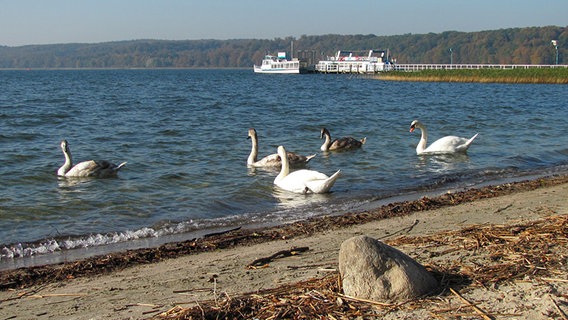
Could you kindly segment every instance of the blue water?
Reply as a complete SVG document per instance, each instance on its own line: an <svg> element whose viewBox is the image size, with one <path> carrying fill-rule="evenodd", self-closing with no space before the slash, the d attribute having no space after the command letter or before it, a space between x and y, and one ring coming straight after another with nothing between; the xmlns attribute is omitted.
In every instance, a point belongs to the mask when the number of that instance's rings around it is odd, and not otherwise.
<svg viewBox="0 0 568 320"><path fill-rule="evenodd" d="M389 82L351 75L258 75L249 70L89 70L23 71L0 71L0 130L0 267L18 266L17 260L72 251L83 252L120 243L149 242L167 239L190 239L201 231L242 225L282 223L319 215L336 214L365 207L389 197L419 195L430 190L464 188L493 181L529 176L568 172L568 91L566 85L535 85ZM274 189L275 171L247 169L246 160L251 146L246 134L249 127L255 127L259 136L260 156L275 153L278 145L305 155L317 153L308 168L330 174L341 168L343 174L329 195L295 195ZM64 160L58 143L67 138L76 162L95 158L127 163L117 178L68 181L56 178L55 173ZM429 127L430 142L445 135L471 136L480 133L466 156L449 157L437 156L424 157L414 154L420 133L409 133L410 122L417 117ZM319 152L321 126L328 127L333 137L348 135L358 138L367 137L367 143L360 151L326 154Z"/></svg>

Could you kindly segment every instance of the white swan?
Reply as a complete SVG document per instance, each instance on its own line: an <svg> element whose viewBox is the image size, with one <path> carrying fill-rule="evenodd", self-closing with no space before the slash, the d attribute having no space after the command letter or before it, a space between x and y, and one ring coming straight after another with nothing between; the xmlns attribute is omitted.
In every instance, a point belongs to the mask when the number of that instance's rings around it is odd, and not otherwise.
<svg viewBox="0 0 568 320"><path fill-rule="evenodd" d="M258 149L258 139L256 130L253 128L248 129L248 135L247 139L251 139L252 144L252 148L247 161L247 165L250 167L281 167L281 160L279 154L272 154L265 157L257 161ZM309 156L305 156L297 154L292 152L288 152L287 157L291 166L299 166L307 164L310 160L316 156L315 154Z"/></svg>
<svg viewBox="0 0 568 320"><path fill-rule="evenodd" d="M470 139L454 136L446 136L435 141L430 146L426 147L427 144L428 134L426 127L418 120L414 120L411 124L410 128L410 132L412 132L417 128L421 130L421 138L416 148L416 152L419 156L420 154L433 153L441 154L462 153L466 153L473 140L478 136L478 132Z"/></svg>
<svg viewBox="0 0 568 320"><path fill-rule="evenodd" d="M335 151L352 149L356 148L360 148L366 141L366 137L360 140L357 140L351 137L343 137L332 141L329 130L325 128L322 128L320 134L320 139L325 139L325 141L320 148L323 151Z"/></svg>
<svg viewBox="0 0 568 320"><path fill-rule="evenodd" d="M61 148L65 157L65 163L58 169L57 174L58 176L67 177L92 177L103 178L116 176L121 167L122 167L127 163L125 162L118 165L112 163L104 160L90 160L81 162L73 166L71 154L67 140L63 140L61 143Z"/></svg>
<svg viewBox="0 0 568 320"><path fill-rule="evenodd" d="M288 159L285 157L286 151L283 146L278 146L278 153L282 159L282 164L281 171L275 179L274 184L282 189L296 193L300 193L304 194L309 193L327 193L332 187L339 176L341 171L339 170L330 177L322 173L312 170L301 169L290 173Z"/></svg>

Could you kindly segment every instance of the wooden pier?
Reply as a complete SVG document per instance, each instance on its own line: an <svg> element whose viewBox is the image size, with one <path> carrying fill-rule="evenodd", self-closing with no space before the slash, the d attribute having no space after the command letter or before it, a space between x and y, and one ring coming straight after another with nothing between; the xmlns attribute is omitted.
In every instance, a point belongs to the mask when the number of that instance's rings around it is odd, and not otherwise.
<svg viewBox="0 0 568 320"><path fill-rule="evenodd" d="M332 73L355 74L373 74L392 71L412 72L426 70L449 70L472 69L531 69L535 68L539 69L550 68L568 68L568 65L531 65L509 64L400 64L386 63L350 62L343 62L323 63L321 62L315 66L315 71L319 73Z"/></svg>

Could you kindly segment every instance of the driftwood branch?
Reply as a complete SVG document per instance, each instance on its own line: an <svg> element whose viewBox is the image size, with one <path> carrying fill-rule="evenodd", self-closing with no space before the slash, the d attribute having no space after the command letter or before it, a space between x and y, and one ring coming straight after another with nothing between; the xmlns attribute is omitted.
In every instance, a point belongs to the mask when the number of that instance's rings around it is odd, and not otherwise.
<svg viewBox="0 0 568 320"><path fill-rule="evenodd" d="M230 232L240 230L241 228L240 226L232 229L231 229L218 232L209 233L204 235L203 238L205 238L222 235Z"/></svg>
<svg viewBox="0 0 568 320"><path fill-rule="evenodd" d="M465 303L469 306L473 308L476 312L480 314L480 316L487 320L491 320L494 319L474 304L472 303L468 300L463 297L457 292L454 289L450 288L449 290L455 295L459 298Z"/></svg>
<svg viewBox="0 0 568 320"><path fill-rule="evenodd" d="M246 267L249 268L253 268L266 265L267 264L278 258L287 257L295 255L301 252L305 252L309 250L309 248L307 247L299 247L297 248L293 248L289 250L283 250L276 253L268 257L260 258L255 260Z"/></svg>
<svg viewBox="0 0 568 320"><path fill-rule="evenodd" d="M494 212L497 213L498 213L508 209L509 208L513 206L513 204L510 204L506 206L498 209Z"/></svg>
<svg viewBox="0 0 568 320"><path fill-rule="evenodd" d="M564 320L568 320L568 318L566 314L560 308L552 296L549 296L555 307L558 312L562 318Z"/></svg>
<svg viewBox="0 0 568 320"><path fill-rule="evenodd" d="M39 299L53 297L79 297L88 296L88 294L79 293L75 294L59 294L56 293L52 294L37 294L29 295L26 297L31 298L37 298Z"/></svg>
<svg viewBox="0 0 568 320"><path fill-rule="evenodd" d="M419 222L418 218L417 220L416 218L411 225L407 227L405 227L393 233L388 234L382 237L378 238L379 240L392 237L396 235L404 232L405 233L409 233Z"/></svg>
<svg viewBox="0 0 568 320"><path fill-rule="evenodd" d="M549 282L568 282L568 279L564 279L550 278L546 278L542 277L544 278L540 278L541 280Z"/></svg>

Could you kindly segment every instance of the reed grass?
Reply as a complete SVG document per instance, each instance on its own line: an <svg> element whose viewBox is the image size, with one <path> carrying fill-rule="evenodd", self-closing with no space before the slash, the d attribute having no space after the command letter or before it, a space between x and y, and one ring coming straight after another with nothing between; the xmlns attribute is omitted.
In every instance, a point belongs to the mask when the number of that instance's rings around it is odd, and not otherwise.
<svg viewBox="0 0 568 320"><path fill-rule="evenodd" d="M376 77L381 80L406 81L443 82L469 82L492 83L519 83L568 84L568 68L530 68L526 69L470 69L448 70L426 70L411 72L394 71L381 73Z"/></svg>

